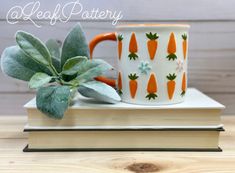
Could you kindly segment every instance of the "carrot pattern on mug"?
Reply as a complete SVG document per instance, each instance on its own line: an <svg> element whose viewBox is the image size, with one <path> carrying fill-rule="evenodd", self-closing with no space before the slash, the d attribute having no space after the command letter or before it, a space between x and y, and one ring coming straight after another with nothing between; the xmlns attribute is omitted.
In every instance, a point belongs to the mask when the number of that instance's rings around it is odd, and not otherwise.
<svg viewBox="0 0 235 173"><path fill-rule="evenodd" d="M158 90L156 78L153 72L150 76L149 81L148 79L147 91L148 93L146 97L148 100L155 99L157 96L157 88Z"/></svg>
<svg viewBox="0 0 235 173"><path fill-rule="evenodd" d="M182 83L181 90L182 90L181 94L182 98L185 94L186 92L186 74L184 71L182 79Z"/></svg>
<svg viewBox="0 0 235 173"><path fill-rule="evenodd" d="M154 33L154 35L151 31L150 33L146 33L146 35L149 40L148 39L147 44L149 55L151 60L155 60L154 59L157 49L158 45L158 41L156 40L160 37L156 34L158 33Z"/></svg>
<svg viewBox="0 0 235 173"><path fill-rule="evenodd" d="M118 91L119 95L122 95L122 79L121 72L119 72L118 75Z"/></svg>
<svg viewBox="0 0 235 173"><path fill-rule="evenodd" d="M175 80L176 76L174 72L173 74L169 74L167 77L167 78L169 81L167 83L167 88L168 96L170 100L172 99L175 91L175 87L176 83Z"/></svg>
<svg viewBox="0 0 235 173"><path fill-rule="evenodd" d="M168 51L168 56L166 57L169 61L171 60L175 61L173 60L177 59L177 57L175 53L176 53L176 45L175 36L173 32L170 34L170 38L169 39L167 51Z"/></svg>
<svg viewBox="0 0 235 173"><path fill-rule="evenodd" d="M99 76L94 79L104 82L113 86L123 102L139 104L156 105L182 102L185 98L185 94L187 91L187 82L188 78L187 67L189 40L188 25L176 25L178 24L171 25L167 24L159 25L151 25L141 24L139 25L126 25L118 26L116 32L100 34L95 38L95 41L92 40L89 46L93 44L91 47L93 51L95 45L103 41L109 40L116 41L117 68L116 79L108 79L103 76Z"/></svg>
<svg viewBox="0 0 235 173"><path fill-rule="evenodd" d="M183 43L182 41L183 52L184 60L186 60L187 50L188 45L187 44L187 35L185 34L182 35Z"/></svg>
<svg viewBox="0 0 235 173"><path fill-rule="evenodd" d="M118 36L118 56L119 60L121 60L122 50L122 43L123 37L120 33Z"/></svg>
<svg viewBox="0 0 235 173"><path fill-rule="evenodd" d="M134 60L138 59L138 54L137 56L138 48L136 37L134 32L133 34L132 32L129 44L129 50L130 54L128 56L131 61L133 59Z"/></svg>
<svg viewBox="0 0 235 173"><path fill-rule="evenodd" d="M133 99L135 98L136 92L138 87L138 83L136 79L138 79L138 75L137 77L136 73L132 73L134 74L129 74L128 76L130 80L129 83L130 94Z"/></svg>

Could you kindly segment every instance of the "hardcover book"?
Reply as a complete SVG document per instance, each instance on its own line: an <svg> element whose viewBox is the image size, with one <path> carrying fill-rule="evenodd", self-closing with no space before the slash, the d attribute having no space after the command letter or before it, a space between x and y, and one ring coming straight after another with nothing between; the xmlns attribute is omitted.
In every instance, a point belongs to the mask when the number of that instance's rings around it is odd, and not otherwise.
<svg viewBox="0 0 235 173"><path fill-rule="evenodd" d="M25 105L28 112L28 123L25 127L24 131L29 133L28 145L23 151L131 151L222 151L219 147L219 138L220 132L224 130L220 120L221 111L224 109L224 106L195 89L188 89L185 101L181 103L172 105L152 106L146 106L129 104L121 102L116 104L102 104L86 98L79 96L79 101L76 101L67 111L63 119L59 120L49 118L36 109L35 98Z"/></svg>
<svg viewBox="0 0 235 173"><path fill-rule="evenodd" d="M53 119L48 117L42 113L36 108L36 104L35 99L33 99L25 105L28 113L28 125L41 127L42 126L112 126L184 126L216 126L220 124L220 116L224 106L197 90L192 88L189 88L184 102L177 104L157 106L147 106L130 104L121 102L116 104L104 104L98 103L92 100L79 96L80 97L65 113L63 119L59 120Z"/></svg>

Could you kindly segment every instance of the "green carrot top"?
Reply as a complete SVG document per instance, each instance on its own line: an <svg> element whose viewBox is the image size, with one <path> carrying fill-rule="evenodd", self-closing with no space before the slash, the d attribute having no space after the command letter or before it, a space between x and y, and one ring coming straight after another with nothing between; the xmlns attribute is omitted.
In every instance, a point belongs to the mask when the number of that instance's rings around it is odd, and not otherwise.
<svg viewBox="0 0 235 173"><path fill-rule="evenodd" d="M136 80L139 76L138 77L136 73L132 74L132 72L129 76L128 74L129 79L132 80Z"/></svg>
<svg viewBox="0 0 235 173"><path fill-rule="evenodd" d="M146 33L147 38L151 40L155 40L159 38L160 37L156 34L158 33L154 33L154 35L151 31L150 33Z"/></svg>
<svg viewBox="0 0 235 173"><path fill-rule="evenodd" d="M176 78L176 74L174 72L173 74L169 74L167 77L168 80L172 81Z"/></svg>
<svg viewBox="0 0 235 173"><path fill-rule="evenodd" d="M187 40L187 35L185 34L182 35L183 40Z"/></svg>
<svg viewBox="0 0 235 173"><path fill-rule="evenodd" d="M122 41L123 39L123 37L120 33L118 36L118 41Z"/></svg>

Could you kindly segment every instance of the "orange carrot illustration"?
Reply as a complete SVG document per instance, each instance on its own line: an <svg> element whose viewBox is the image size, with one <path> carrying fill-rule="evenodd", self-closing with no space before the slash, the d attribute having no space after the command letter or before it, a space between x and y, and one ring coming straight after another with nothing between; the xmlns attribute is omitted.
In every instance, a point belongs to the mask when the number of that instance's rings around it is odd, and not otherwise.
<svg viewBox="0 0 235 173"><path fill-rule="evenodd" d="M118 35L118 53L119 61L121 59L122 49L122 44L123 36L122 35Z"/></svg>
<svg viewBox="0 0 235 173"><path fill-rule="evenodd" d="M152 34L152 32L148 33L146 33L147 38L149 39L147 43L148 50L149 54L151 60L153 60L155 56L157 50L158 44L157 40L159 37L157 34L157 33Z"/></svg>
<svg viewBox="0 0 235 173"><path fill-rule="evenodd" d="M171 33L170 36L168 44L168 51L169 55L166 57L169 61L171 60L175 61L173 60L177 59L177 56L175 55L176 51L176 43L174 33Z"/></svg>
<svg viewBox="0 0 235 173"><path fill-rule="evenodd" d="M118 92L121 96L122 92L122 79L120 71L118 74Z"/></svg>
<svg viewBox="0 0 235 173"><path fill-rule="evenodd" d="M134 99L135 97L138 85L137 81L135 80L139 77L135 74L137 73L132 74L128 75L129 79L130 79L129 84L130 93L132 98Z"/></svg>
<svg viewBox="0 0 235 173"><path fill-rule="evenodd" d="M183 42L182 43L183 51L184 61L186 59L187 49L188 45L187 44L187 35L185 34L182 35Z"/></svg>
<svg viewBox="0 0 235 173"><path fill-rule="evenodd" d="M186 92L186 74L184 71L182 81L182 86L181 87L182 91L181 96L184 96Z"/></svg>
<svg viewBox="0 0 235 173"><path fill-rule="evenodd" d="M148 100L155 99L157 96L156 91L157 93L157 84L156 79L154 74L152 73L150 76L147 87L148 96L147 94L146 98L150 99Z"/></svg>
<svg viewBox="0 0 235 173"><path fill-rule="evenodd" d="M174 93L175 89L175 85L176 85L175 81L174 81L176 77L175 73L171 74L170 73L167 77L167 79L170 81L167 82L167 86L168 96L170 100L173 98Z"/></svg>
<svg viewBox="0 0 235 173"><path fill-rule="evenodd" d="M129 50L130 54L127 56L131 59L130 60L134 59L132 60L136 60L138 57L138 55L136 54L138 50L137 42L136 38L135 33L132 33L129 45Z"/></svg>

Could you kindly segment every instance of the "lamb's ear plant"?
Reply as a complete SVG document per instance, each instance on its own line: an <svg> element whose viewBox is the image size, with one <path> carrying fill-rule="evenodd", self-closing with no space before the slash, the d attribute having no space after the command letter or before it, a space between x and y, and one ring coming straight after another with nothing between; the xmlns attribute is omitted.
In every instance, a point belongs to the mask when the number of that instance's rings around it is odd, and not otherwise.
<svg viewBox="0 0 235 173"><path fill-rule="evenodd" d="M63 118L65 112L68 108L74 95L74 91L78 91L82 96L93 98L99 101L109 103L116 103L121 99L114 89L106 84L94 80L94 78L104 73L108 70L112 69L112 66L100 59L95 59L91 61L89 58L89 50L85 36L79 23L68 33L61 50L60 44L55 40L51 39L44 43L34 36L26 32L20 31L16 32L16 39L17 45L6 48L3 52L1 58L1 68L4 73L14 78L25 81L28 81L29 88L33 89L37 89L36 100L36 104L38 109L48 116L57 119Z"/></svg>

